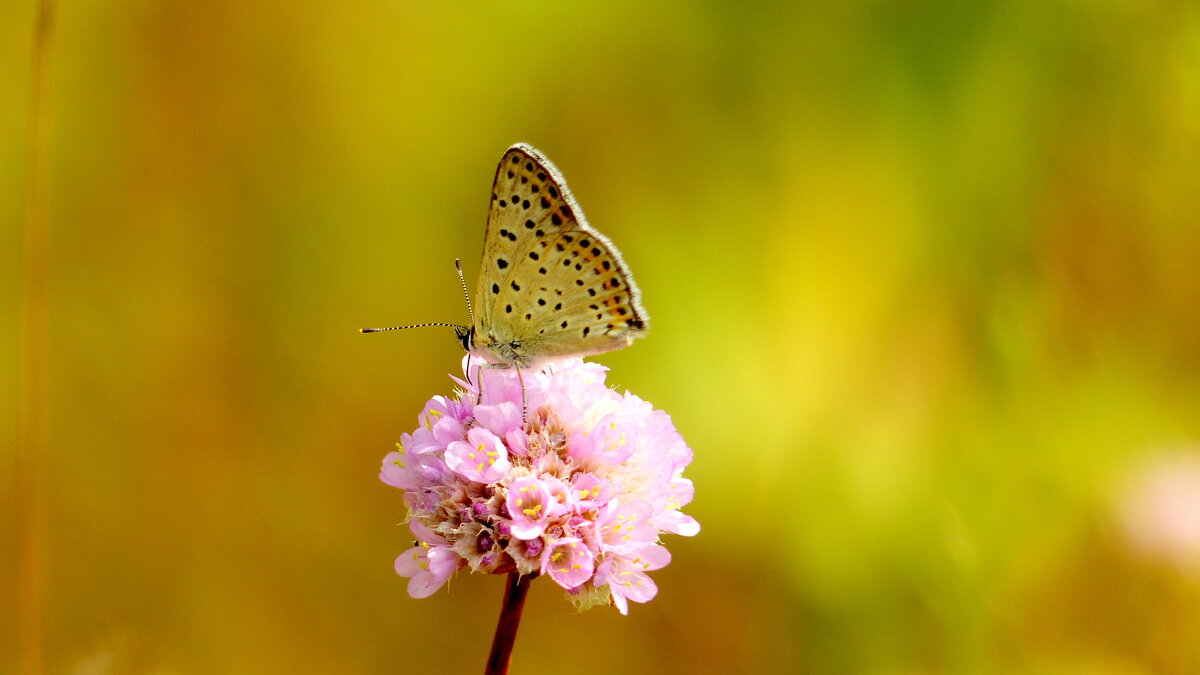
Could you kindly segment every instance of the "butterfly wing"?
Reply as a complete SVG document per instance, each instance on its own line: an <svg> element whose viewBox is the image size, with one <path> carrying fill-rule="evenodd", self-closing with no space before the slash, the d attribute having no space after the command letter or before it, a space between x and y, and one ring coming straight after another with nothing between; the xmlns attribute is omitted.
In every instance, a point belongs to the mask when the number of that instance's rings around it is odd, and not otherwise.
<svg viewBox="0 0 1200 675"><path fill-rule="evenodd" d="M524 364L541 357L595 354L625 347L648 329L648 318L640 302L640 292L615 246L589 226L557 168L534 148L521 143L510 148L501 159L493 186L477 297L476 341L499 362Z"/></svg>

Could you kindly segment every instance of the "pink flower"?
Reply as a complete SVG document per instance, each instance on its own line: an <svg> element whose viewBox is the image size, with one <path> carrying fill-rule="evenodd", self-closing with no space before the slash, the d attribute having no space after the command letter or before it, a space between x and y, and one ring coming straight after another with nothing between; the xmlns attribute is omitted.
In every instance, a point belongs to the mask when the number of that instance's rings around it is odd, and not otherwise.
<svg viewBox="0 0 1200 675"><path fill-rule="evenodd" d="M622 614L627 614L627 600L643 603L653 598L657 592L657 585L643 572L664 567L670 560L670 554L663 546L649 546L642 549L638 556L612 556L603 563L597 573L597 577L611 588L613 603Z"/></svg>
<svg viewBox="0 0 1200 675"><path fill-rule="evenodd" d="M547 486L541 480L526 477L518 479L511 484L507 492L507 510L511 519L510 526L513 536L525 540L532 539L541 535L545 528L550 512L553 499Z"/></svg>
<svg viewBox="0 0 1200 675"><path fill-rule="evenodd" d="M626 614L629 602L648 602L658 591L647 573L668 564L671 554L657 541L665 533L695 535L700 525L680 510L692 500L694 486L681 474L691 460L691 451L665 414L631 393L622 395L604 386L606 368L574 358L554 362L541 371L522 371L524 390L515 371L473 366L463 379L454 379L462 388L457 398L433 397L418 417L418 429L403 435L397 451L386 454L379 474L382 482L404 490L416 545L397 558L396 573L409 578L409 594L421 598L434 593L459 568L499 574L544 574L568 591L569 598L578 605L612 604ZM482 401L477 385L483 379Z"/></svg>
<svg viewBox="0 0 1200 675"><path fill-rule="evenodd" d="M445 540L431 532L418 522L414 521L411 528L419 540L417 545L405 551L394 561L397 574L410 578L408 593L415 598L427 597L438 590L460 565L461 559L447 544Z"/></svg>
<svg viewBox="0 0 1200 675"><path fill-rule="evenodd" d="M653 512L652 503L642 500L626 503L619 508L612 508L598 521L601 538L610 550L614 552L639 551L655 541L658 535L659 530L648 522Z"/></svg>
<svg viewBox="0 0 1200 675"><path fill-rule="evenodd" d="M467 441L457 440L448 443L445 453L445 461L449 468L468 480L477 482L488 483L494 482L507 473L510 468L507 449L499 437L486 429L476 427L467 432Z"/></svg>
<svg viewBox="0 0 1200 675"><path fill-rule="evenodd" d="M578 587L593 576L595 556L582 540L574 538L560 538L553 545L545 549L543 556L542 569L564 588L571 589Z"/></svg>
<svg viewBox="0 0 1200 675"><path fill-rule="evenodd" d="M1121 508L1126 534L1134 548L1145 556L1163 560L1190 574L1200 574L1200 451L1189 449L1184 451L1156 456L1132 476L1126 488Z"/></svg>

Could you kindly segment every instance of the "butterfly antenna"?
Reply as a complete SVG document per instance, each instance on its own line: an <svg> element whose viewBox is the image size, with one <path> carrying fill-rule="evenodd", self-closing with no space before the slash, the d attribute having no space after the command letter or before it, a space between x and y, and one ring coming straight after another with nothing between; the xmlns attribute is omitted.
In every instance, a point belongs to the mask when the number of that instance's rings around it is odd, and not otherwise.
<svg viewBox="0 0 1200 675"><path fill-rule="evenodd" d="M472 325L475 323L469 294L466 286L460 259L456 258L455 263L457 272L467 305Z"/></svg>
<svg viewBox="0 0 1200 675"><path fill-rule="evenodd" d="M394 327L378 328L364 328L360 329L360 333L371 333L388 331L420 327L439 326L454 327L456 331L463 330L467 330L467 327L461 326L456 324L442 323L425 323L421 324Z"/></svg>

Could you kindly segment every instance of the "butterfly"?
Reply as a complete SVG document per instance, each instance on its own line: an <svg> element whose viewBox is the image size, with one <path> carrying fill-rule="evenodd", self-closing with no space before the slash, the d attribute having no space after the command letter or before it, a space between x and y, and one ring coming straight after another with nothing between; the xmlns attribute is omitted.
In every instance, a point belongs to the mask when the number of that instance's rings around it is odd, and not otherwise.
<svg viewBox="0 0 1200 675"><path fill-rule="evenodd" d="M640 292L618 250L608 239L590 227L559 170L542 153L524 143L511 146L500 159L492 188L480 270L471 327L451 325L467 351L498 367L535 368L557 357L592 355L623 348L648 331L649 319L641 304ZM389 329L363 329L366 333Z"/></svg>

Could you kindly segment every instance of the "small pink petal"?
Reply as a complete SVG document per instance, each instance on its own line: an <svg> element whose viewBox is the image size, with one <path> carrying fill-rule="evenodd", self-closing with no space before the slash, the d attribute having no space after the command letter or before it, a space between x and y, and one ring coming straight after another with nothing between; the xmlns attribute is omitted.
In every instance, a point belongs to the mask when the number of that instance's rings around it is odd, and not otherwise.
<svg viewBox="0 0 1200 675"><path fill-rule="evenodd" d="M653 505L644 500L636 500L609 511L598 520L600 527L600 535L604 542L605 550L632 551L640 549L657 539L658 529L648 524Z"/></svg>
<svg viewBox="0 0 1200 675"><path fill-rule="evenodd" d="M394 566L398 575L411 578L407 589L411 597L418 598L428 597L444 584L458 567L461 560L457 554L444 545L430 548L422 545L408 549L396 559Z"/></svg>
<svg viewBox="0 0 1200 675"><path fill-rule="evenodd" d="M509 432L523 426L521 409L519 404L511 401L506 401L496 404L475 406L474 415L477 423L498 436L504 436Z"/></svg>
<svg viewBox="0 0 1200 675"><path fill-rule="evenodd" d="M579 507L584 510L596 508L609 502L613 494L613 490L609 482L589 472L581 472L572 477L572 484L575 490L575 500Z"/></svg>
<svg viewBox="0 0 1200 675"><path fill-rule="evenodd" d="M684 514L678 511L669 511L655 517L652 522L657 527L664 531L683 536L693 536L699 533L700 529L699 523L692 517Z"/></svg>
<svg viewBox="0 0 1200 675"><path fill-rule="evenodd" d="M394 451L386 455L383 461L379 477L383 483L405 490L416 490L421 487L420 473L404 467L405 454Z"/></svg>
<svg viewBox="0 0 1200 675"><path fill-rule="evenodd" d="M626 599L641 603L647 602L657 594L657 586L643 570L643 566L624 556L610 556L603 561L597 571L595 583L599 586L608 585L614 605L620 609L624 604Z"/></svg>
<svg viewBox="0 0 1200 675"><path fill-rule="evenodd" d="M594 570L594 555L581 539L573 538L564 538L558 540L543 552L542 571L550 575L553 580L567 590L578 587L592 577Z"/></svg>
<svg viewBox="0 0 1200 675"><path fill-rule="evenodd" d="M519 457L523 457L527 456L527 450L528 442L527 437L524 431L520 429L512 429L504 435L505 440L509 449L512 454Z"/></svg>
<svg viewBox="0 0 1200 675"><path fill-rule="evenodd" d="M571 490L564 482L553 476L544 476L542 479L548 490L552 498L548 515L551 517L562 515L572 511L574 506Z"/></svg>
<svg viewBox="0 0 1200 675"><path fill-rule="evenodd" d="M538 479L526 477L513 481L509 486L506 503L510 519L511 534L518 539L527 540L540 536L545 529L548 516L554 500L546 485Z"/></svg>
<svg viewBox="0 0 1200 675"><path fill-rule="evenodd" d="M445 539L434 532L418 519L413 518L408 521L409 528L415 539L426 544L432 545L444 545L447 543Z"/></svg>
<svg viewBox="0 0 1200 675"><path fill-rule="evenodd" d="M467 440L453 442L447 448L445 458L449 468L470 481L485 483L493 483L505 475L511 467L507 451L502 441L490 431L480 428L472 428L467 435Z"/></svg>
<svg viewBox="0 0 1200 675"><path fill-rule="evenodd" d="M637 552L637 557L632 561L648 571L659 569L670 563L671 559L671 555L668 549L664 546L656 544L652 544Z"/></svg>

